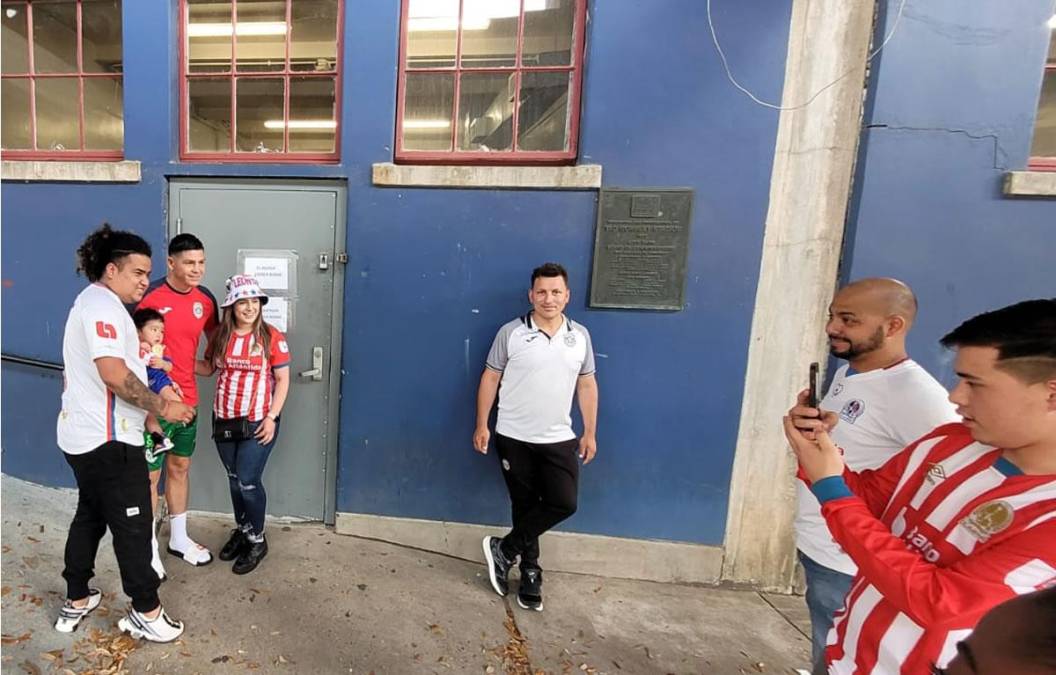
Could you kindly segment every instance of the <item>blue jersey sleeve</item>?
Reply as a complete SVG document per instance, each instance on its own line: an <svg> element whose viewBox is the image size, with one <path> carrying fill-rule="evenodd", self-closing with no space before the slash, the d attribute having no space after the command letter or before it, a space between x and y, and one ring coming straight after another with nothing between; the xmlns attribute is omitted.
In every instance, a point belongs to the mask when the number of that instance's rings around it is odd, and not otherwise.
<svg viewBox="0 0 1056 675"><path fill-rule="evenodd" d="M173 383L170 377L164 370L155 368L147 367L148 387L153 393L160 394L161 390L167 386L171 386Z"/></svg>

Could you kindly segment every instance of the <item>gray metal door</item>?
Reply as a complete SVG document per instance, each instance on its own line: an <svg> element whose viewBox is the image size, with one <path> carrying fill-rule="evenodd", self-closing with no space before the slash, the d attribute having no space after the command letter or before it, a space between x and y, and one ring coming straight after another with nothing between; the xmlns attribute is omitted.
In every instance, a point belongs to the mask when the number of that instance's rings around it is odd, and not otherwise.
<svg viewBox="0 0 1056 675"><path fill-rule="evenodd" d="M269 459L264 478L270 514L333 522L334 511L341 316L342 300L345 218L345 187L328 182L266 181L174 180L170 182L169 234L192 232L204 242L206 255L205 285L222 303L226 278L235 273L253 273L263 280L270 298L264 317L287 334L291 355L291 389L282 413L279 437ZM231 512L227 478L210 435L214 379L199 378L200 416L198 443L192 467L190 509L203 511Z"/></svg>

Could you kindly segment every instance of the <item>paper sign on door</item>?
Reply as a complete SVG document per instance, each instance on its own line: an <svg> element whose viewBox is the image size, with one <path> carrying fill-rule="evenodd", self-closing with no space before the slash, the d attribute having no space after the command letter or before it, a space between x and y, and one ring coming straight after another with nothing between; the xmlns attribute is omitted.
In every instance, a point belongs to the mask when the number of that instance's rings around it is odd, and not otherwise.
<svg viewBox="0 0 1056 675"><path fill-rule="evenodd" d="M280 331L284 333L288 331L289 304L286 298L278 297L269 297L268 301L262 309L263 320L273 326Z"/></svg>
<svg viewBox="0 0 1056 675"><path fill-rule="evenodd" d="M247 257L244 260L245 274L255 277L263 290L286 290L290 289L289 258Z"/></svg>

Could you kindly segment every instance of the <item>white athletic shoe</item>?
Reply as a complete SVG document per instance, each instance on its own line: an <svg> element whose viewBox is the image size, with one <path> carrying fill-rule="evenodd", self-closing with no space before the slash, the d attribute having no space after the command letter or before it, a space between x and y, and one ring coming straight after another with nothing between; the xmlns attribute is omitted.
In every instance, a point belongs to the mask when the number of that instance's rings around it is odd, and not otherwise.
<svg viewBox="0 0 1056 675"><path fill-rule="evenodd" d="M162 608L158 616L152 620L148 619L142 614L130 607L128 614L118 621L118 627L121 631L129 633L133 638L162 643L172 642L181 636L185 630L182 622L171 619Z"/></svg>
<svg viewBox="0 0 1056 675"><path fill-rule="evenodd" d="M101 599L101 591L94 588L89 588L88 603L83 607L75 607L70 599L67 599L60 611L60 614L55 624L55 628L58 632L69 633L73 632L77 627L82 618L99 606Z"/></svg>

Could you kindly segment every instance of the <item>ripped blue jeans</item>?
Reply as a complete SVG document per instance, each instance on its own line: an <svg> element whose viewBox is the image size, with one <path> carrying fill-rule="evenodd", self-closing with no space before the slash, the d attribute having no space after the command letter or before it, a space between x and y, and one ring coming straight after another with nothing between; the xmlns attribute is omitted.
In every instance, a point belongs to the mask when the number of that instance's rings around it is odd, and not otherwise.
<svg viewBox="0 0 1056 675"><path fill-rule="evenodd" d="M269 444L263 445L255 438L234 442L216 442L220 459L227 472L235 520L239 527L256 535L263 534L264 530L267 497L262 480L265 465L279 433L279 422L276 422L275 436ZM251 423L251 427L255 429L259 423Z"/></svg>

